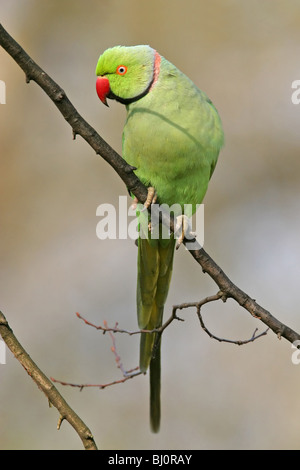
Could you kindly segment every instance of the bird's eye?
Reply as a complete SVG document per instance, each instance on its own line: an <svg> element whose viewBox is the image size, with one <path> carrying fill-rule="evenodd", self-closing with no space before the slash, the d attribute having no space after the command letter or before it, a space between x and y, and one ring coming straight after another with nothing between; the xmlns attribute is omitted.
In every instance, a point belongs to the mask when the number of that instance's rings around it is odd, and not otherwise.
<svg viewBox="0 0 300 470"><path fill-rule="evenodd" d="M120 75L125 75L125 74L127 71L127 67L124 65L119 65L117 68L116 73Z"/></svg>

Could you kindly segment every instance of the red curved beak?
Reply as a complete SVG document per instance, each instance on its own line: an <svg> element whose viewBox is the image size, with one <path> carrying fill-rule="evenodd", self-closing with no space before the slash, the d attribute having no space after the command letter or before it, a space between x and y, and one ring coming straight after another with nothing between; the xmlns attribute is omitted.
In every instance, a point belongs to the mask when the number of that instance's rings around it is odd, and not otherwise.
<svg viewBox="0 0 300 470"><path fill-rule="evenodd" d="M108 105L106 98L110 90L109 80L105 77L99 76L96 81L96 89L99 99L102 101L103 105L104 103L107 107Z"/></svg>

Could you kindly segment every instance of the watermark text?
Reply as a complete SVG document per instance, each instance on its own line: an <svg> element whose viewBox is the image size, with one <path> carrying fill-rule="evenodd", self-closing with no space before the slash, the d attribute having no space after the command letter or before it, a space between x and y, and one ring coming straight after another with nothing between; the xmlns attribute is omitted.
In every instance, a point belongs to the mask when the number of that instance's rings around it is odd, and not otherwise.
<svg viewBox="0 0 300 470"><path fill-rule="evenodd" d="M6 346L4 341L0 338L0 365L2 364L6 364Z"/></svg>
<svg viewBox="0 0 300 470"><path fill-rule="evenodd" d="M292 353L291 359L293 364L295 365L299 365L300 363L300 340L297 340L293 342L291 347L293 347L291 348L296 350Z"/></svg>
<svg viewBox="0 0 300 470"><path fill-rule="evenodd" d="M96 235L100 240L111 239L130 239L135 240L139 238L164 239L170 239L173 235L169 227L160 222L163 213L167 214L174 217L176 224L175 239L181 238L181 230L183 226L185 238L189 241L185 245L187 249L192 250L198 246L195 242L195 235L197 238L197 243L203 247L204 243L204 204L197 204L196 207L191 204L185 204L183 208L178 204L173 204L171 207L166 204L153 204L150 208L150 215L143 205L138 203L136 207L130 206L128 209L128 200L127 196L119 196L119 202L117 208L113 204L105 203L101 204L97 207L96 214L100 219L96 227ZM196 208L194 218L190 217Z"/></svg>
<svg viewBox="0 0 300 470"><path fill-rule="evenodd" d="M294 80L292 83L291 87L296 90L292 93L291 97L291 100L293 104L298 105L300 102L300 80Z"/></svg>
<svg viewBox="0 0 300 470"><path fill-rule="evenodd" d="M6 104L6 85L4 81L2 80L0 80L0 104Z"/></svg>

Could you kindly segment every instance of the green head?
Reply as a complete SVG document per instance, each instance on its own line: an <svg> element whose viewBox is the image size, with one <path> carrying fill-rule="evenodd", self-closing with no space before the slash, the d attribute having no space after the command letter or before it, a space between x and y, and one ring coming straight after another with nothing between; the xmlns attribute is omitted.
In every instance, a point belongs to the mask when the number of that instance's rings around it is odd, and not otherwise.
<svg viewBox="0 0 300 470"><path fill-rule="evenodd" d="M127 47L123 46L117 46L106 50L99 58L96 69L97 80L96 87L98 95L102 102L107 105L106 98L115 99L123 104L127 104L140 98L146 94L153 83L156 59L158 55L155 50L148 46L144 45Z"/></svg>

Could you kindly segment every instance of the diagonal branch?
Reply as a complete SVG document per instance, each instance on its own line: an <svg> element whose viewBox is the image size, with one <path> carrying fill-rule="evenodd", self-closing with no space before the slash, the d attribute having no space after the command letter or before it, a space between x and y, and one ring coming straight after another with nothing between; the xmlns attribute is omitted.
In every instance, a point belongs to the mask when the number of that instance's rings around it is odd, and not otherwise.
<svg viewBox="0 0 300 470"><path fill-rule="evenodd" d="M121 178L128 188L143 204L147 200L147 189L141 182L134 173L134 169L104 141L100 135L82 117L71 103L63 89L56 83L40 68L22 48L6 31L0 23L0 44L12 57L25 73L27 82L33 80L40 86L54 103L73 130L74 136L79 135L104 159L108 162ZM207 273L215 282L227 298L232 298L253 316L258 318L270 328L279 338L283 337L292 343L300 339L300 335L280 321L232 282L224 272L197 242L193 242L195 249L188 251L202 268L203 272ZM162 212L162 221L174 232L174 222L167 213Z"/></svg>
<svg viewBox="0 0 300 470"><path fill-rule="evenodd" d="M132 191L141 202L145 202L147 197L147 189L140 181L134 173L132 167L126 163L124 159L97 133L93 127L89 125L79 113L70 101L62 88L36 63L31 58L24 50L6 31L0 23L0 44L16 62L24 72L26 77L26 82L34 81L40 86L53 102L66 120L73 129L73 136L79 135L100 155L109 163L122 179L130 191Z"/></svg>
<svg viewBox="0 0 300 470"><path fill-rule="evenodd" d="M67 420L77 433L81 439L86 450L98 450L91 431L67 403L50 380L48 378L37 366L16 338L5 317L1 311L0 313L0 334L7 346L18 360L37 385L44 393L48 399L50 404L56 407L60 414L60 417L58 423L58 429L59 429L63 420Z"/></svg>

